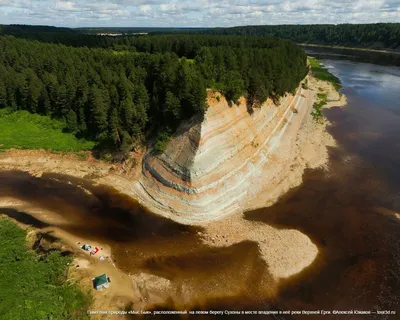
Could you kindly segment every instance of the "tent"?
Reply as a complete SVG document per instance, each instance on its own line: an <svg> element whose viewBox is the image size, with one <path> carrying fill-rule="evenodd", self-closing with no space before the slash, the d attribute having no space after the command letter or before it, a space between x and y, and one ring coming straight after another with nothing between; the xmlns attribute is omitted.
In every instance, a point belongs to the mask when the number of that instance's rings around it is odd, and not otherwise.
<svg viewBox="0 0 400 320"><path fill-rule="evenodd" d="M89 251L91 248L92 247L88 244L84 244L81 248L86 251Z"/></svg>
<svg viewBox="0 0 400 320"><path fill-rule="evenodd" d="M108 288L110 280L109 279L106 274L102 274L104 275L101 275L92 279L94 288L96 288L96 290L101 291L103 287L106 288Z"/></svg>

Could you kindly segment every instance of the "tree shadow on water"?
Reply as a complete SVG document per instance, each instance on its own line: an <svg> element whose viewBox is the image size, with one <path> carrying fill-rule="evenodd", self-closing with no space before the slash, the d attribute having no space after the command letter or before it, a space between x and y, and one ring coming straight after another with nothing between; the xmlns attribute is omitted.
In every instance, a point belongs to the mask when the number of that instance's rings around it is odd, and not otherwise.
<svg viewBox="0 0 400 320"><path fill-rule="evenodd" d="M9 171L0 173L0 197L12 197L29 203L36 207L50 211L62 216L64 222L58 223L58 227L82 236L100 237L118 241L129 241L147 238L149 234L156 234L161 237L172 237L178 234L195 234L202 228L194 228L178 224L169 219L154 215L143 208L132 198L119 192L115 189L107 186L97 184L92 181L63 174L45 173L40 177L35 177L25 172L19 171ZM31 219L31 224L41 225L33 218L28 218L30 214L9 210L7 212L23 220Z"/></svg>

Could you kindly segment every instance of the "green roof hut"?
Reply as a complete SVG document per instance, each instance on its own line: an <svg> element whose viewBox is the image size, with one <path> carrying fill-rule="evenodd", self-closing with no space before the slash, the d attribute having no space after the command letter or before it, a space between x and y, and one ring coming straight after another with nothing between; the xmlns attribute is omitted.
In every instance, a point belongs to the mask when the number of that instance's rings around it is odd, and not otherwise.
<svg viewBox="0 0 400 320"><path fill-rule="evenodd" d="M106 274L102 274L104 275L101 275L92 279L94 288L99 291L101 291L103 287L104 288L108 288L110 280L109 279Z"/></svg>

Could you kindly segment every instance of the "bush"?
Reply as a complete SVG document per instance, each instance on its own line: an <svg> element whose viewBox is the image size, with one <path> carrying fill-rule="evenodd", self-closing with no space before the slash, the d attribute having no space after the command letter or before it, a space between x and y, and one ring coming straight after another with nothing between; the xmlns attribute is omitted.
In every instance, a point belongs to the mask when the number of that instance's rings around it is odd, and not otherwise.
<svg viewBox="0 0 400 320"><path fill-rule="evenodd" d="M302 83L302 88L306 90L307 88L308 90L308 79L304 79L306 80Z"/></svg>
<svg viewBox="0 0 400 320"><path fill-rule="evenodd" d="M164 152L170 139L171 139L170 135L166 132L164 132L160 134L153 148L153 150L156 154L160 154Z"/></svg>
<svg viewBox="0 0 400 320"><path fill-rule="evenodd" d="M311 113L315 121L316 120L318 122L322 121L323 118L322 109L323 106L326 105L327 98L327 94L323 93L318 93L317 96L319 100L313 104L313 109L312 113Z"/></svg>

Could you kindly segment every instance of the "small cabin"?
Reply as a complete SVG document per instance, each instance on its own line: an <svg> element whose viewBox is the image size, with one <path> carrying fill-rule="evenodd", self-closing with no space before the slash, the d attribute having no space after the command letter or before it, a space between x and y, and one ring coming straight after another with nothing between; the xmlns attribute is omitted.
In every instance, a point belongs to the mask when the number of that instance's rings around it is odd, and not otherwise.
<svg viewBox="0 0 400 320"><path fill-rule="evenodd" d="M101 291L103 287L104 288L108 288L110 280L107 276L108 275L105 274L101 275L92 279L94 288L99 291Z"/></svg>

